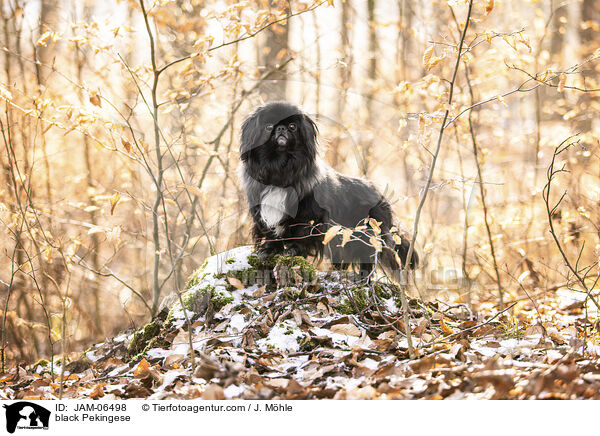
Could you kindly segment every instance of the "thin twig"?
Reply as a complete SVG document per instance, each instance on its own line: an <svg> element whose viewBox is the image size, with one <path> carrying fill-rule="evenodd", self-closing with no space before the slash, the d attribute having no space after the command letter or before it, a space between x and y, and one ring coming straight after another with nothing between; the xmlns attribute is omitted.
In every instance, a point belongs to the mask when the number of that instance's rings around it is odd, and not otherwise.
<svg viewBox="0 0 600 436"><path fill-rule="evenodd" d="M457 337L465 333L479 328L488 324L500 315L505 312L509 310L517 304L517 302L512 304L501 310L485 321L474 326L463 329L460 331L447 336L442 337L436 340L429 344L430 346L438 343L443 340L447 340L452 338Z"/></svg>
<svg viewBox="0 0 600 436"><path fill-rule="evenodd" d="M470 0L466 16L465 24L461 36L455 65L452 77L449 86L449 91L448 102L440 128L437 141L436 149L433 156L427 181L425 186L422 191L420 199L415 216L413 232L408 251L406 264L403 269L403 276L407 277L411 259L414 252L415 242L418 234L418 230L421 212L425 202L431 185L436 164L440 152L443 135L445 130L450 108L453 100L454 87L460 65L462 50L469 24L473 4L473 0ZM410 326L408 316L408 306L405 288L406 284L401 283L401 296L404 314L404 320L406 327L406 333L409 349L409 354L411 358L415 357L410 330Z"/></svg>
<svg viewBox="0 0 600 436"><path fill-rule="evenodd" d="M554 168L556 157L563 152L579 141L568 142L575 136L571 136L563 141L555 148L550 165L547 171L547 182L542 192L542 195L546 209L549 226L549 230L560 253L566 265L575 277L595 306L600 310L600 305L585 282L585 277L581 276L577 268L573 266L571 262L568 258L559 240L554 227L553 219L554 213L566 195L566 190L561 196L554 206L550 207L550 194L552 182L557 173L567 172L564 165L559 169Z"/></svg>
<svg viewBox="0 0 600 436"><path fill-rule="evenodd" d="M481 164L479 158L479 148L476 139L472 117L473 111L469 111L468 120L469 131L473 148L473 153L478 176L481 199L484 217L484 222L488 239L495 275L498 292L498 298L499 308L502 309L504 304L503 292L497 259L494 246L493 239L488 217L489 213L486 200L484 185L482 174ZM474 104L474 95L468 71L468 65L465 65L465 76L470 95L471 104Z"/></svg>
<svg viewBox="0 0 600 436"><path fill-rule="evenodd" d="M270 27L276 24L287 20L292 17L311 11L322 5L326 1L322 1L304 10L288 14L284 17L266 24L255 31L235 40L225 42L217 46L206 49L210 52L227 46L236 44L245 40L250 39ZM172 66L180 62L193 58L196 54L195 52L169 62L157 70L157 74L159 75Z"/></svg>

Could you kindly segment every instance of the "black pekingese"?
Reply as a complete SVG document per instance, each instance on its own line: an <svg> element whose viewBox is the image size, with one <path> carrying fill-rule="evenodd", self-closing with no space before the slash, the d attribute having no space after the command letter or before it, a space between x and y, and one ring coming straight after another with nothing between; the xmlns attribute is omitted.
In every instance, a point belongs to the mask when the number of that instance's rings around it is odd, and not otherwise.
<svg viewBox="0 0 600 436"><path fill-rule="evenodd" d="M241 134L241 175L254 223L253 231L259 257L264 258L277 254L327 256L335 268L344 269L350 266L358 267L361 273L369 275L375 263L379 263L386 269L399 271L398 258L404 266L408 253L409 243L407 239L398 234L393 226L393 217L390 205L370 182L340 174L319 160L317 156L317 127L311 119L295 106L285 102L274 102L259 108L243 122ZM324 245L324 235L333 225L340 225L355 230L350 240L343 244L340 234ZM414 268L418 262L418 256L415 251L409 265Z"/></svg>

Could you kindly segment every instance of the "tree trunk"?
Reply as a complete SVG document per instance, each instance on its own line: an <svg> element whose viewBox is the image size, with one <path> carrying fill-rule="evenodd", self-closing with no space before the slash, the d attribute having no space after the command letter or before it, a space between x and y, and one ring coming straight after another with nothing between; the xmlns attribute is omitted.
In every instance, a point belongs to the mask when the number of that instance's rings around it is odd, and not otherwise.
<svg viewBox="0 0 600 436"><path fill-rule="evenodd" d="M40 19L40 25L38 37L49 31L57 31L59 8L59 2L56 0L41 0ZM56 52L49 44L46 47L34 45L36 59L42 64L47 65L52 65L54 61L53 57ZM36 63L36 72L39 82L45 84L47 78L51 70Z"/></svg>
<svg viewBox="0 0 600 436"><path fill-rule="evenodd" d="M263 69L268 72L275 69L285 57L288 51L289 21L285 21L271 25L265 32L265 41L259 54L259 68ZM261 94L266 101L285 100L286 98L287 85L286 81L287 75L285 71L281 70L273 73L268 80L263 83L260 88ZM269 4L270 8L285 9L289 15L288 3L280 0L269 0Z"/></svg>
<svg viewBox="0 0 600 436"><path fill-rule="evenodd" d="M349 0L347 0L341 3L340 26L340 56L342 61L339 65L339 72L340 88L336 103L336 120L338 127L336 136L328 148L326 156L328 162L332 167L337 169L341 162L340 149L341 138L344 134L345 126L344 120L346 103L348 90L351 86L353 62L354 62L351 44L351 35L350 31L352 22L352 6Z"/></svg>
<svg viewBox="0 0 600 436"><path fill-rule="evenodd" d="M599 16L600 5L594 0L584 0L581 4L581 25L579 26L581 43L581 59L587 59L599 47L598 43L599 33L595 24ZM592 109L592 103L594 99L588 91L581 94L578 102L579 114L576 119L575 126L578 132L583 133L589 132L592 128L592 122L595 115ZM587 66L582 69L582 75L584 82L584 87L596 88L595 82L597 74L592 66Z"/></svg>
<svg viewBox="0 0 600 436"><path fill-rule="evenodd" d="M373 101L375 97L375 81L377 77L377 51L378 47L377 40L377 29L375 17L376 0L367 0L367 12L369 29L368 30L368 61L367 72L368 82L366 86L367 91L366 96L366 105L368 120L367 124L373 128ZM365 139L362 145L362 156L361 169L364 176L367 176L370 168L372 137Z"/></svg>

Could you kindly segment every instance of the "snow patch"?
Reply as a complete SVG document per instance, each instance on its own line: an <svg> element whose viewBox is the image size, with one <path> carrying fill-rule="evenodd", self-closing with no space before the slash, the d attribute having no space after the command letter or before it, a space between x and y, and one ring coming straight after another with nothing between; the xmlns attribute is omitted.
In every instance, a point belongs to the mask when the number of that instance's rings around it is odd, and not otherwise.
<svg viewBox="0 0 600 436"><path fill-rule="evenodd" d="M227 273L231 271L238 271L252 268L248 261L248 257L252 254L252 246L243 246L234 248L211 257L207 259L207 263L203 269L203 273L210 274L218 274Z"/></svg>
<svg viewBox="0 0 600 436"><path fill-rule="evenodd" d="M370 358L363 359L365 360L358 362L362 365L369 369L374 370L378 369L379 367L379 362L376 361Z"/></svg>
<svg viewBox="0 0 600 436"><path fill-rule="evenodd" d="M321 336L325 336L331 338L334 344L339 345L344 345L353 346L360 338L358 337L346 335L338 333L335 333L330 330L322 328L313 328L312 330L316 335Z"/></svg>
<svg viewBox="0 0 600 436"><path fill-rule="evenodd" d="M274 348L284 351L298 351L300 348L299 339L305 336L305 335L298 327L295 323L289 320L286 320L271 328L268 336L257 341L257 344L262 351L267 351Z"/></svg>
<svg viewBox="0 0 600 436"><path fill-rule="evenodd" d="M235 314L230 318L229 327L230 327L238 332L241 332L246 325L248 325L248 323L245 319L244 315L240 314Z"/></svg>
<svg viewBox="0 0 600 436"><path fill-rule="evenodd" d="M241 386L231 385L224 389L224 393L225 397L229 399L234 398L239 396L245 392L245 388Z"/></svg>

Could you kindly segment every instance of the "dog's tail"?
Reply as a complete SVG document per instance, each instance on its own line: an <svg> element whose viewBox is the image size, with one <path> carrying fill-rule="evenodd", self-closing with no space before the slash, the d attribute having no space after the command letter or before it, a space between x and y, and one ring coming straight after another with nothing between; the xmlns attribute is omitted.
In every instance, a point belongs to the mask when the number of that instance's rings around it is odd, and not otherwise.
<svg viewBox="0 0 600 436"><path fill-rule="evenodd" d="M384 245L381 256L382 267L386 273L390 274L396 280L401 280L401 271L408 262L409 268L413 270L417 268L419 264L419 255L416 249L413 250L410 260L408 260L408 254L410 245L410 241L406 236L402 235L397 232L389 233L389 237L384 238L386 243Z"/></svg>
<svg viewBox="0 0 600 436"><path fill-rule="evenodd" d="M401 261L403 267L407 261L410 243L410 240L403 236L397 233L393 235L395 244L394 250L398 255ZM414 270L418 267L419 263L419 255L415 247L413 250L409 264L409 268Z"/></svg>

